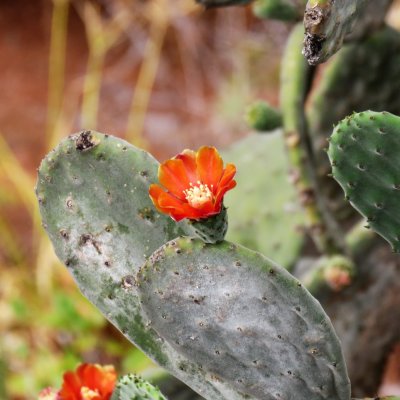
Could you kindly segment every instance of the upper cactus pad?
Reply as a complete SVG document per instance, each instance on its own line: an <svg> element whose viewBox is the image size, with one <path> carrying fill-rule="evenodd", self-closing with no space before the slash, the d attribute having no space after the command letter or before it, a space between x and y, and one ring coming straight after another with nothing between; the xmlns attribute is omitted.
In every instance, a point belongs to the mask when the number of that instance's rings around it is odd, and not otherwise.
<svg viewBox="0 0 400 400"><path fill-rule="evenodd" d="M296 399L320 400L325 399L350 400L350 387L340 346L329 319L319 304L296 279L285 270L259 254L227 242L210 246L197 239L181 238L170 242L154 253L137 275L137 282L143 307L153 328L178 352L189 360L205 373L210 381L229 384L238 391L252 398L265 400ZM183 363L182 368L192 368Z"/></svg>
<svg viewBox="0 0 400 400"><path fill-rule="evenodd" d="M399 210L400 194L400 118L389 113L369 111L351 115L337 125L332 135L328 153L333 169L333 175L345 191L346 197L357 210L366 217L370 226L377 232L390 242L396 252L400 252L400 214Z"/></svg>
<svg viewBox="0 0 400 400"><path fill-rule="evenodd" d="M330 165L324 150L327 145L326 139L332 134L332 126L354 111L358 112L370 109L377 111L388 111L395 114L400 114L400 33L387 26L360 42L346 45L332 59L320 73L320 78L317 87L310 94L307 113L308 125L313 147L316 163L318 167L317 172L324 196L336 216L345 219L352 211L343 200L342 192L336 183L327 175L330 171Z"/></svg>

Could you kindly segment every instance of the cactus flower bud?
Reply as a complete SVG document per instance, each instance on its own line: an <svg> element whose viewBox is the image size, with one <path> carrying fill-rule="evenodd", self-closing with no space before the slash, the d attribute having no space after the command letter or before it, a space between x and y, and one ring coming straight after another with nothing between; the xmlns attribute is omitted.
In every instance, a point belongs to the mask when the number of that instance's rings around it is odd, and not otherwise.
<svg viewBox="0 0 400 400"><path fill-rule="evenodd" d="M333 291L339 291L346 287L350 285L352 281L351 271L337 266L333 266L328 268L324 271L324 275L326 283L330 286Z"/></svg>

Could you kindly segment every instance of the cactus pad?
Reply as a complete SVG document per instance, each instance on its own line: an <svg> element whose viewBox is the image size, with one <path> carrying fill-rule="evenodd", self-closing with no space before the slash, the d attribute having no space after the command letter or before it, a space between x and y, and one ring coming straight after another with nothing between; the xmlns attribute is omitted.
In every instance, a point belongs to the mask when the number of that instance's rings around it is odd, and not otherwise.
<svg viewBox="0 0 400 400"><path fill-rule="evenodd" d="M66 139L41 162L36 190L44 226L60 259L69 269L83 294L132 342L138 346L151 358L205 397L217 400L225 400L219 390L203 378L201 371L185 371L180 368L182 357L147 325L142 312L134 283L134 277L146 258L163 244L182 233L190 234L192 228L185 223L177 223L167 216L157 213L148 195L149 185L157 180L158 162L144 151L138 149L122 140L95 132L86 131ZM232 399L242 399L235 393L230 393Z"/></svg>
<svg viewBox="0 0 400 400"><path fill-rule="evenodd" d="M400 114L400 49L400 33L388 27L375 33L359 43L346 45L328 64L321 72L318 86L311 92L307 111L308 125L318 168L318 174L321 181L321 187L330 206L337 216L347 218L349 209L343 200L342 192L336 183L327 175L330 171L329 161L324 150L327 146L326 139L332 134L332 126L354 111L358 112L370 109L377 111L386 111L396 114Z"/></svg>
<svg viewBox="0 0 400 400"><path fill-rule="evenodd" d="M333 175L345 192L346 197L359 212L367 218L370 227L390 242L395 252L400 252L400 215L399 211L400 193L400 163L399 159L400 147L400 118L387 112L376 113L378 112L367 111L351 115L337 125L332 135L328 153L333 168Z"/></svg>
<svg viewBox="0 0 400 400"><path fill-rule="evenodd" d="M210 246L194 238L179 238L163 246L143 266L137 276L137 283L144 309L154 329L181 354L191 360L214 381L226 382L243 394L256 399L271 400L296 398L318 400L327 399L350 400L350 387L340 345L330 321L319 304L298 281L285 270L262 256L245 248L225 242Z"/></svg>
<svg viewBox="0 0 400 400"><path fill-rule="evenodd" d="M265 135L251 135L241 140L223 153L224 159L228 162L234 162L238 171L236 178L237 186L224 201L228 209L229 219L228 240L239 243L253 250L259 251L288 269L293 264L302 248L303 236L301 226L304 222L304 213L297 201L295 191L288 177L288 169L283 140L281 131Z"/></svg>
<svg viewBox="0 0 400 400"><path fill-rule="evenodd" d="M115 389L114 390L112 395L111 400L167 400L159 390L148 382L144 380L138 376L131 374L124 376L120 378Z"/></svg>

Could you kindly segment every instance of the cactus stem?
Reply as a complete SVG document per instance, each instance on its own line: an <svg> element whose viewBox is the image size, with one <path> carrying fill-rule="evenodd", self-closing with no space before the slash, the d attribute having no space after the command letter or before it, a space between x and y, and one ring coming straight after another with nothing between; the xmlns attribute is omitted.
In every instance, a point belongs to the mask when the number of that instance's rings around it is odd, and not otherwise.
<svg viewBox="0 0 400 400"><path fill-rule="evenodd" d="M300 201L303 206L307 216L307 225L313 240L319 251L330 254L345 251L345 245L341 237L340 231L332 217L328 213L320 194L313 169L313 154L309 144L308 135L304 112L304 103L309 87L309 79L312 71L300 54L303 31L303 27L298 25L290 37L282 65L281 88L281 96L283 120L286 145L291 166L291 176L297 178L292 180L298 192ZM311 229L317 225L318 229Z"/></svg>

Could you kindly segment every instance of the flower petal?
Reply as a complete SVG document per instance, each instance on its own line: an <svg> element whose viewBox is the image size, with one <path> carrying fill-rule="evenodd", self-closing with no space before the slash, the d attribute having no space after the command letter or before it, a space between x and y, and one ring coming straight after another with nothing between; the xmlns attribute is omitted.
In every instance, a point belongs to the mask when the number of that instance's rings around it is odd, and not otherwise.
<svg viewBox="0 0 400 400"><path fill-rule="evenodd" d="M235 180L231 180L224 186L218 188L218 190L215 201L215 205L217 206L218 204L221 205L223 198L226 192L234 188L236 185L237 184Z"/></svg>
<svg viewBox="0 0 400 400"><path fill-rule="evenodd" d="M167 193L165 193L160 196L159 201L159 205L163 212L168 214L177 222L185 218L193 219L197 219L202 217L203 212L192 207L187 203L182 202L178 199L172 196Z"/></svg>
<svg viewBox="0 0 400 400"><path fill-rule="evenodd" d="M197 163L197 174L201 182L208 185L211 191L215 194L217 190L217 186L221 178L223 171L223 161L215 147L211 147L203 146L198 150L196 159Z"/></svg>
<svg viewBox="0 0 400 400"><path fill-rule="evenodd" d="M156 184L151 184L149 190L149 194L153 203L158 210L163 213L170 215L174 220L178 221L185 218L184 207L183 208L184 202L169 193L168 193L160 186Z"/></svg>
<svg viewBox="0 0 400 400"><path fill-rule="evenodd" d="M117 376L115 371L113 367L112 369L106 368L96 364L89 364L84 372L85 379L84 377L85 386L93 390L97 390L99 394L101 399L107 400L111 396Z"/></svg>
<svg viewBox="0 0 400 400"><path fill-rule="evenodd" d="M158 175L160 183L167 189L177 197L183 200L185 197L183 191L190 187L190 182L186 172L186 170L183 160L174 158L167 161L160 165Z"/></svg>
<svg viewBox="0 0 400 400"><path fill-rule="evenodd" d="M69 371L64 374L62 387L59 393L59 398L62 400L82 400L82 391L94 391L90 395L92 400L109 400L114 389L117 378L117 375L113 366L105 367L95 364L81 364L76 370L75 372Z"/></svg>
<svg viewBox="0 0 400 400"><path fill-rule="evenodd" d="M230 180L232 180L236 173L236 168L234 164L227 164L224 170L221 178L218 185L219 188L224 186L228 184Z"/></svg>
<svg viewBox="0 0 400 400"><path fill-rule="evenodd" d="M102 377L100 370L98 370L97 366L90 364L86 364L82 374L82 381L84 382L84 386L85 386L92 390L99 389L99 384L101 383Z"/></svg>
<svg viewBox="0 0 400 400"><path fill-rule="evenodd" d="M63 374L63 384L60 391L61 398L64 400L80 400L80 393L81 381L77 374L71 371L69 371Z"/></svg>
<svg viewBox="0 0 400 400"><path fill-rule="evenodd" d="M149 188L149 195L154 205L157 209L158 211L163 212L164 212L164 208L160 206L160 200L163 195L167 194L167 193L160 185L156 184L151 184ZM172 194L168 196L172 197Z"/></svg>
<svg viewBox="0 0 400 400"><path fill-rule="evenodd" d="M194 184L200 179L197 175L196 153L192 150L185 149L182 153L179 154L174 158L182 160L183 163L186 171L187 176L190 182Z"/></svg>

